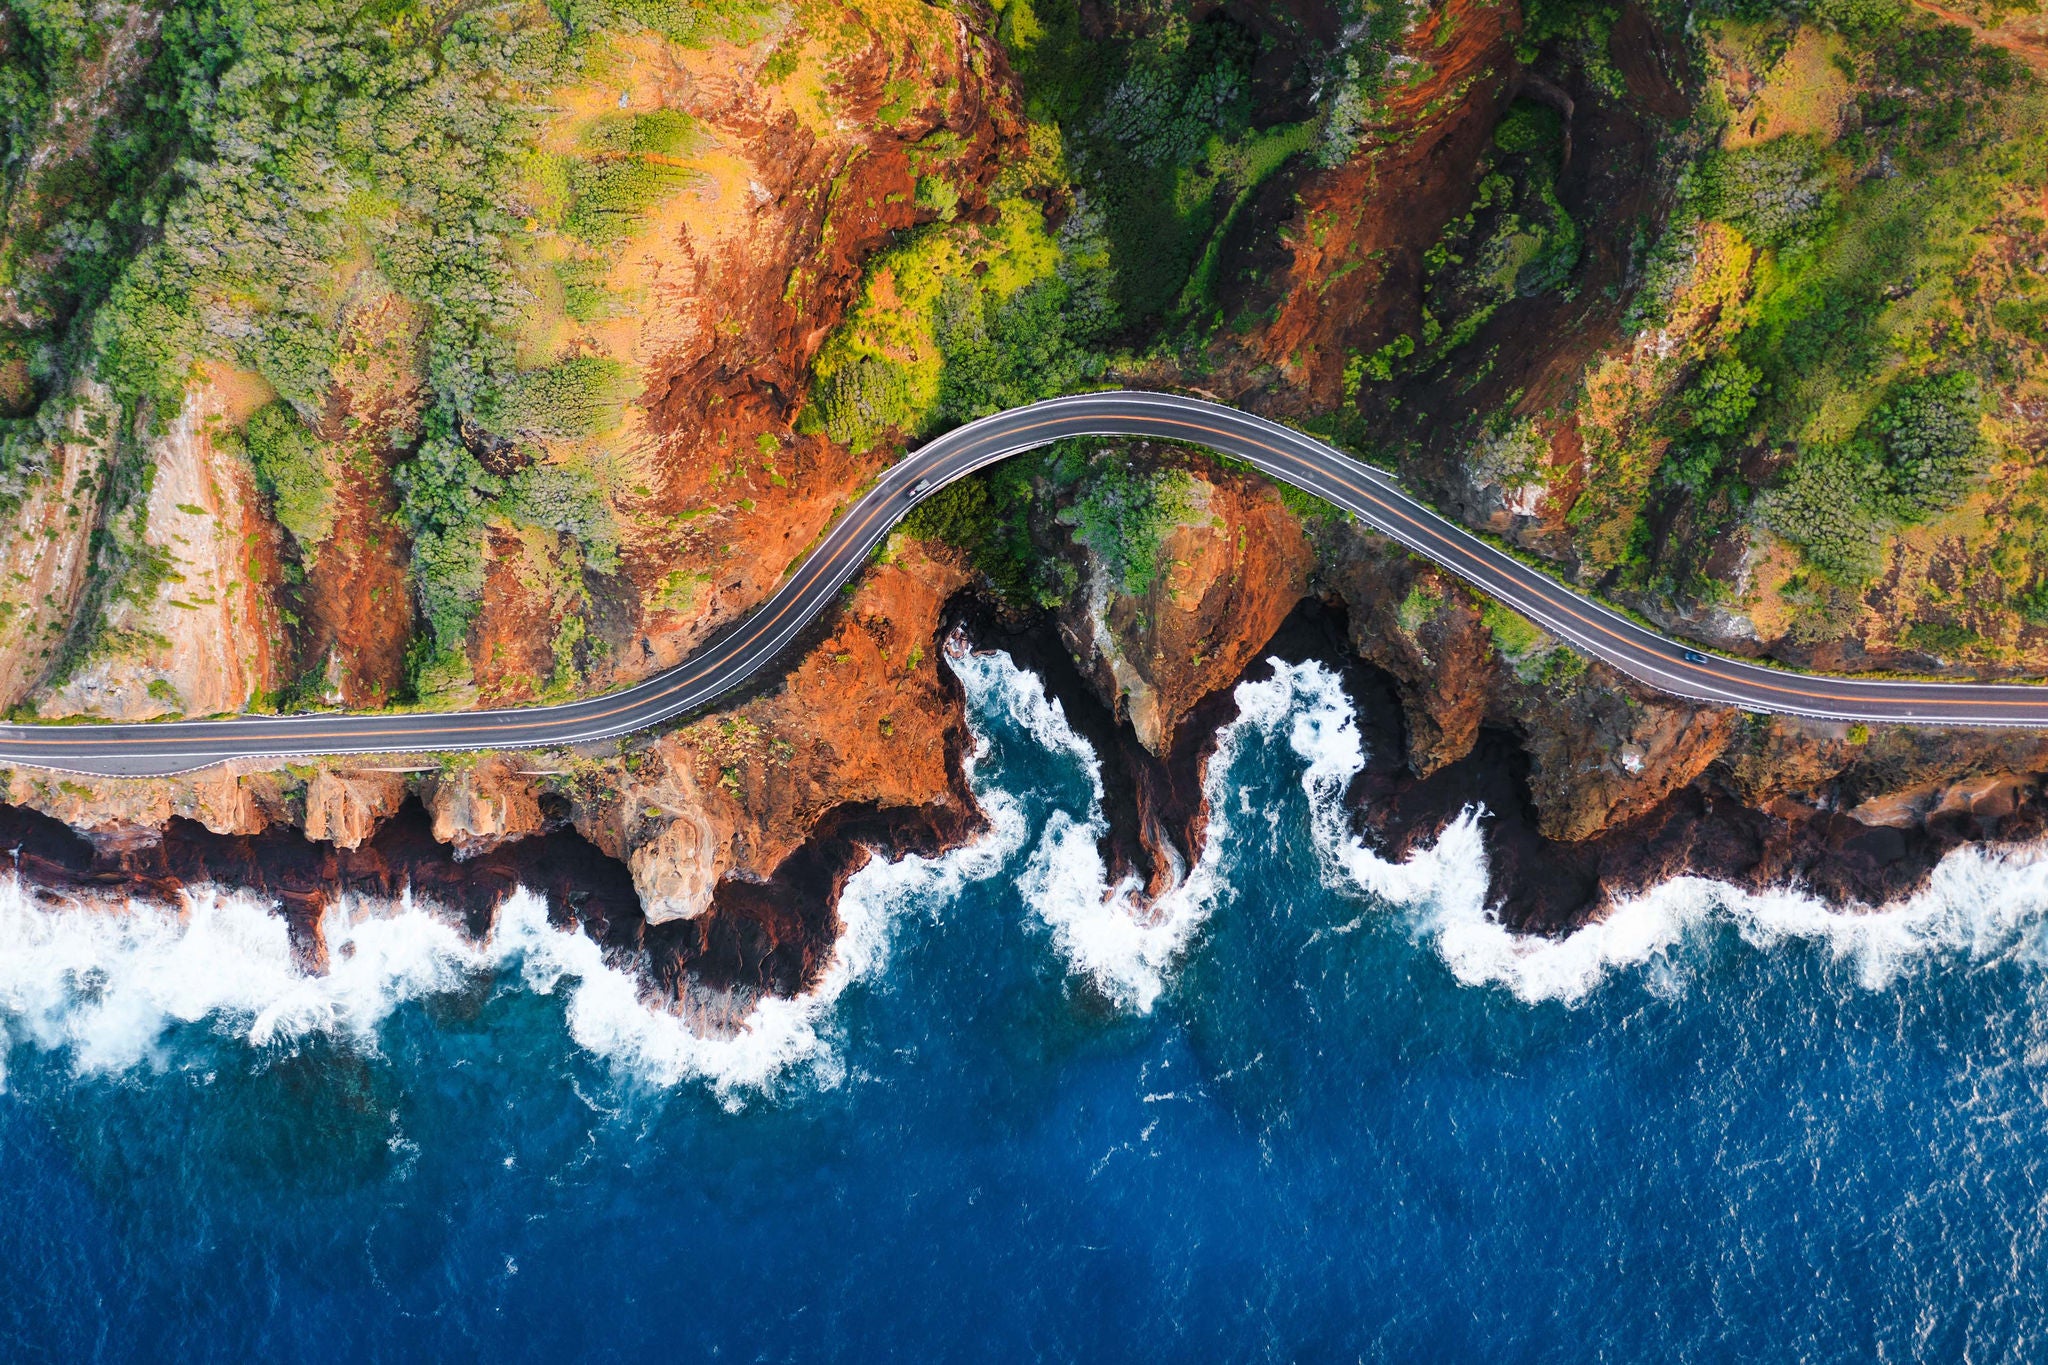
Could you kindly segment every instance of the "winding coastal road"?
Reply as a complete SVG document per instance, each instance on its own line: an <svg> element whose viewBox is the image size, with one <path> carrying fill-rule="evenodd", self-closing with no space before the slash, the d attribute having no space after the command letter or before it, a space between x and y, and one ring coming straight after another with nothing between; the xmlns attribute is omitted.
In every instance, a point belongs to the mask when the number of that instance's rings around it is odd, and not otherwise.
<svg viewBox="0 0 2048 1365"><path fill-rule="evenodd" d="M997 414L943 434L904 458L852 505L773 596L686 661L637 685L598 697L552 706L463 712L327 713L148 723L0 725L0 763L104 776L165 775L236 758L556 746L616 737L694 711L753 676L829 605L905 513L947 483L1005 458L1068 436L1143 437L1199 444L1234 457L1333 504L1468 581L1574 646L1653 688L1682 697L1749 710L1853 721L2048 727L2048 687L1861 679L1801 674L1693 652L1570 589L1453 524L1405 493L1393 478L1291 428L1224 406L1172 394L1119 391L1058 398Z"/></svg>

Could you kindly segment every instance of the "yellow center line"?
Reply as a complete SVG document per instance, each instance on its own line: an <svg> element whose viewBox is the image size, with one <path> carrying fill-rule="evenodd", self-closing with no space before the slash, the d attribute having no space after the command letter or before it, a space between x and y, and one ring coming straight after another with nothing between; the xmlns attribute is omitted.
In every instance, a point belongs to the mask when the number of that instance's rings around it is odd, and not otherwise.
<svg viewBox="0 0 2048 1365"><path fill-rule="evenodd" d="M1325 476L1387 515L1400 519L1438 544L1447 544L1468 562L1484 565L1485 561L1461 545L1447 539L1441 530L1384 501L1377 493L1337 473ZM1675 668L1688 670L1713 679L1814 700L1838 700L1855 695L1855 679L1830 680L1848 688L1848 692L1811 691L1752 678L1732 679L1710 667L1682 661L1672 661ZM1163 417L1152 419L1163 425L1223 437L1233 436L1275 456L1295 467L1321 473L1298 454L1242 433L1181 419ZM1578 599L1567 590L1565 606L1544 599L1546 607L1572 617L1590 630L1603 634L1638 652L1644 646L1597 618L1589 617L1570 604ZM1960 696L1937 703L1979 706L2008 706L2019 699L1976 699Z"/></svg>
<svg viewBox="0 0 2048 1365"><path fill-rule="evenodd" d="M1481 571L1495 567L1439 528L1386 500L1372 485L1356 483L1341 470L1327 471L1298 452L1242 431L1161 414L1110 416L1128 425L1199 433L1263 450L1284 467L1334 483L1381 514L1410 526L1436 549L1429 554L1450 568L1461 562ZM530 719L504 719L518 711L494 711L463 722L452 717L424 737L414 726L296 729L274 737L282 744L335 739L422 738L481 733L506 736L565 723L558 710L536 710ZM740 656L780 625L836 558L836 552L806 560L779 606L745 621L741 631L723 643ZM9 736L9 743L30 746L66 746L96 739L105 747L191 744L203 741L195 735L174 733L175 722L152 733L89 729L45 737ZM1840 691L1816 691L1748 676L1736 678L1704 665L1658 658L1660 664L1718 682L1822 702L1855 701L1856 679L1830 679ZM1600 618L1580 611L1578 594L1543 579L1545 587L1560 587L1562 603L1542 596L1543 608L1576 621L1588 632L1606 636L1628 652L1647 653L1644 645ZM586 727L649 706L704 682L703 660L694 670L649 693L573 719L569 724ZM1064 414L1004 430L1003 439L1066 425L1088 425L1101 417ZM858 540L894 500L894 494L874 501L860 520L839 530ZM2019 699L1979 699L1958 695L1936 705L2011 706ZM248 727L249 721L218 722L229 727ZM1228 444L1197 442L1227 452ZM1910 705L1921 699L1902 697L1897 700ZM232 730L214 738L235 739ZM1967 684L1929 684L1959 688Z"/></svg>
<svg viewBox="0 0 2048 1365"><path fill-rule="evenodd" d="M202 742L199 736L168 733L138 734L88 730L48 737L9 737L8 743L41 746L61 746L94 737L122 745L159 746ZM561 723L559 715L542 712L528 720L477 720L437 727L436 735L520 732ZM744 631L734 637L742 652L779 624L808 589L798 586L818 574L805 574L790 585L798 588L771 612L748 620ZM576 719L578 725L593 724L629 712L689 688L701 680L701 665L699 672L676 679L658 691ZM294 742L314 740L413 736L416 732L412 727L384 728L353 727L346 729L297 729L279 739ZM893 496L876 500L852 530L856 539L869 529ZM1055 418L1011 429L1018 432L1034 431L1072 419ZM829 563L835 556L806 560L798 571ZM246 725L244 721L226 721L222 725ZM515 713L502 711L491 714L502 716ZM218 738L234 738L230 733Z"/></svg>

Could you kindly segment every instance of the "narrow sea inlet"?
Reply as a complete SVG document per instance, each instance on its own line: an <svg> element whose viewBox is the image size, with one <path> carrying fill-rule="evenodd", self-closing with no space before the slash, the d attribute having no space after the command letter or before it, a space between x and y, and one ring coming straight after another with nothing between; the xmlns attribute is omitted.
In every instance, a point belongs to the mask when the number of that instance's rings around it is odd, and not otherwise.
<svg viewBox="0 0 2048 1365"><path fill-rule="evenodd" d="M808 998L764 1001L742 1035L707 1039L640 1002L633 979L519 899L484 946L464 941L426 905L347 903L330 913L331 974L302 976L271 906L228 892L121 914L62 910L0 887L0 1172L0 1358L37 1359L867 1359L2030 1360L2042 1351L2048 1193L2048 861L1959 852L1910 904L1874 914L1675 881L1563 940L1516 939L1489 921L1477 809L1403 864L1359 844L1340 801L1363 757L1348 698L1319 664L1283 665L1239 690L1239 713L1209 770L1209 851L1161 905L1105 882L1096 758L1034 678L1000 654L954 654L978 744L971 777L991 827L974 845L937 858L870 864L848 888L839 956Z"/></svg>

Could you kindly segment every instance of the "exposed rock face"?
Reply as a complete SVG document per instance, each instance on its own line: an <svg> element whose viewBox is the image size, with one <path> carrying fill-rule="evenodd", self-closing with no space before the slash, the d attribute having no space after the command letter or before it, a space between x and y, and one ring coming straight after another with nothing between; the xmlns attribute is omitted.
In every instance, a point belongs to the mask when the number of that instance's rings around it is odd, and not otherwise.
<svg viewBox="0 0 2048 1365"><path fill-rule="evenodd" d="M1465 209L1477 180L1479 154L1514 89L1513 40L1520 26L1519 7L1452 0L1420 18L1403 54L1414 64L1389 90L1376 114L1365 152L1306 181L1287 241L1288 255L1272 321L1250 338L1243 361L1275 366L1288 383L1275 400L1288 409L1331 410L1344 400L1343 372L1348 352L1409 325L1423 270L1423 255L1446 222Z"/></svg>
<svg viewBox="0 0 2048 1365"><path fill-rule="evenodd" d="M28 480L11 532L0 545L0 580L12 585L0 607L0 704L11 706L27 698L46 675L79 602L89 564L92 520L83 489L107 462L112 403L103 387L89 383L80 385L80 405L68 421L64 438L48 447L48 468Z"/></svg>
<svg viewBox="0 0 2048 1365"><path fill-rule="evenodd" d="M1056 627L1079 672L1032 652L1028 637L1001 642L1044 672L1101 756L1113 824L1104 850L1116 873L1135 867L1156 895L1199 849L1204 828L1200 774L1214 729L1233 715L1228 690L1270 650L1290 658L1317 657L1343 673L1367 734L1368 767L1354 791L1363 828L1393 856L1405 856L1469 806L1486 810L1493 902L1510 927L1546 933L1576 927L1616 897L1689 872L1758 887L1797 884L1839 901L1880 903L1912 892L1942 855L1965 841L2034 838L2048 825L2048 739L2027 732L1879 730L1741 715L1652 693L1598 664L1588 664L1516 618L1496 616L1464 586L1371 533L1336 521L1315 529L1316 554L1302 593L1267 597L1251 608L1266 622L1283 615L1275 636L1230 644L1231 667L1175 674L1163 665L1161 642L1202 638L1209 599L1160 589L1141 602L1060 611ZM1190 519L1171 538L1174 560L1200 565L1257 539L1238 512ZM1273 581L1286 581L1296 561L1284 554L1266 561ZM1154 676L1178 678L1137 704L1134 684L1151 687ZM1269 546L1293 543L1278 531Z"/></svg>
<svg viewBox="0 0 2048 1365"><path fill-rule="evenodd" d="M651 925L696 918L710 910L720 872L718 832L704 812L702 798L686 768L667 773L672 810L665 811L651 834L634 843L627 860L646 920Z"/></svg>
<svg viewBox="0 0 2048 1365"><path fill-rule="evenodd" d="M546 824L531 774L522 770L528 766L522 758L494 756L466 765L445 768L428 776L420 785L420 796L431 818L434 839L452 847L458 860L473 857L510 841L540 832Z"/></svg>
<svg viewBox="0 0 2048 1365"><path fill-rule="evenodd" d="M1402 683L1400 697L1406 719L1406 751L1409 764L1423 778L1471 752L1490 707L1493 663L1490 637L1476 611L1468 609L1456 580L1376 536L1343 536L1325 568L1324 581L1349 607L1350 641L1356 654L1382 668Z"/></svg>
<svg viewBox="0 0 2048 1365"><path fill-rule="evenodd" d="M606 852L630 864L650 923L697 918L710 910L721 882L766 883L836 807L850 806L879 811L937 805L970 822L975 818L956 763L964 729L956 690L940 667L937 631L942 607L968 579L962 564L912 543L869 573L817 643L774 691L675 731L640 742L617 765L578 769L564 781L577 828Z"/></svg>
<svg viewBox="0 0 2048 1365"><path fill-rule="evenodd" d="M1522 737L1531 765L1529 780L1544 837L1567 841L1583 839L1647 811L1701 775L1725 750L1736 727L1734 714L1652 692L1596 663L1579 675L1575 656L1539 652L1547 640L1530 646L1531 655L1508 662L1473 595L1450 577L1376 536L1348 530L1331 536L1327 588L1346 606L1354 650L1396 678L1405 717L1408 761L1421 778L1471 754L1484 724L1503 725ZM1547 680L1543 673L1561 668L1572 676Z"/></svg>
<svg viewBox="0 0 2048 1365"><path fill-rule="evenodd" d="M727 1021L760 991L800 991L828 961L837 934L836 893L874 845L935 851L970 834L981 818L964 783L965 728L957 686L942 668L938 633L943 606L968 580L957 556L902 543L817 630L788 673L751 699L688 726L603 755L489 755L438 766L354 758L271 769L244 763L163 780L74 779L23 770L6 773L0 832L22 842L21 869L47 885L170 894L191 881L214 880L280 894L303 960L320 964L319 914L342 890L392 896L409 885L465 914L472 933L487 932L492 907L517 884L532 885L609 946L641 954L658 980L707 1009L705 991L724 992L712 1014ZM46 815L85 836L63 835Z"/></svg>
<svg viewBox="0 0 2048 1365"><path fill-rule="evenodd" d="M383 822L396 814L409 793L405 774L393 771L369 771L322 768L307 781L304 800L304 833L310 841L333 843L338 849L351 850L362 846Z"/></svg>
<svg viewBox="0 0 2048 1365"><path fill-rule="evenodd" d="M217 367L188 393L184 407L149 453L155 469L142 515L144 552L160 557L164 572L147 576L140 596L123 597L107 604L99 654L38 700L39 711L48 716L86 715L131 721L169 714L208 715L242 710L257 695L281 684L275 585L256 547L272 534L243 459L212 439L217 428L235 426L270 396L262 383Z"/></svg>
<svg viewBox="0 0 2048 1365"><path fill-rule="evenodd" d="M256 834L275 821L291 818L290 789L297 783L288 773L265 771L253 763L223 765L174 778L116 779L65 776L25 769L5 771L5 803L32 809L80 830L163 829L174 819L189 819L217 834Z"/></svg>
<svg viewBox="0 0 2048 1365"><path fill-rule="evenodd" d="M1679 702L1648 693L1597 663L1580 686L1566 693L1524 691L1510 701L1513 715L1532 762L1530 782L1544 838L1569 842L1585 839L1651 811L1673 792L1695 781L1724 752L1738 720L1731 712Z"/></svg>
<svg viewBox="0 0 2048 1365"><path fill-rule="evenodd" d="M591 683L625 682L670 666L770 592L866 480L895 456L889 445L858 452L792 427L808 393L810 362L856 296L869 258L897 235L938 216L918 186L946 185L963 216L985 211L987 187L1023 138L1017 93L1000 50L950 9L896 0L790 25L778 44L717 42L685 50L649 38L622 45L622 61L602 87L565 93L566 129L595 102L636 112L671 108L694 118L702 140L687 158L697 184L658 210L617 251L607 286L615 315L586 329L576 343L631 367L639 398L623 432L607 440L622 474L612 495L621 515L620 573L587 580L589 636L603 645L584 668ZM505 529L493 535L483 611L469 651L482 700L528 700L557 667L552 641L564 611L564 587L535 566L531 545ZM797 60L794 75L763 75L772 51Z"/></svg>
<svg viewBox="0 0 2048 1365"><path fill-rule="evenodd" d="M1160 552L1162 568L1145 593L1135 596L1112 590L1099 559L1089 558L1089 585L1059 613L1060 632L1105 698L1128 719L1140 743L1157 757L1171 751L1179 727L1205 697L1235 681L1305 592L1314 557L1298 522L1270 487L1243 476L1206 469L1196 473L1191 514L1165 536Z"/></svg>

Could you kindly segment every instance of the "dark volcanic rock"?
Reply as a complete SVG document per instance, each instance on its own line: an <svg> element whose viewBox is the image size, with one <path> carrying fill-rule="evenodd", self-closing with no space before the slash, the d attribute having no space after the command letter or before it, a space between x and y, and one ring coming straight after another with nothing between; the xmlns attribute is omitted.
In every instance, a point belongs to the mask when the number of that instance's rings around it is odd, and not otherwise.
<svg viewBox="0 0 2048 1365"><path fill-rule="evenodd" d="M1838 811L1780 800L1759 808L1733 794L1719 765L1642 814L1580 841L1546 838L1530 792L1530 751L1518 735L1500 725L1484 725L1468 754L1420 778L1408 764L1407 709L1394 677L1355 655L1343 606L1310 599L1291 615L1243 676L1254 680L1271 672L1267 660L1318 661L1338 672L1356 709L1367 761L1348 794L1360 834L1387 857L1406 858L1467 809L1481 808L1489 866L1489 901L1503 924L1518 932L1562 934L1598 916L1612 900L1687 874L1754 889L1797 885L1833 903L1883 904L1913 893L1945 854L1966 843L2025 841L2048 832L2048 804L2038 784L2022 786L1974 809L1945 811L1903 826L1866 823ZM1169 860L1192 860L1204 829L1200 774L1218 730L1236 717L1232 686L1203 700L1164 762L1151 756L1101 702L1046 624L1006 624L985 612L966 617L972 638L1003 649L1044 678L1074 726L1102 755L1108 833L1103 853L1115 872L1132 868L1149 879Z"/></svg>

